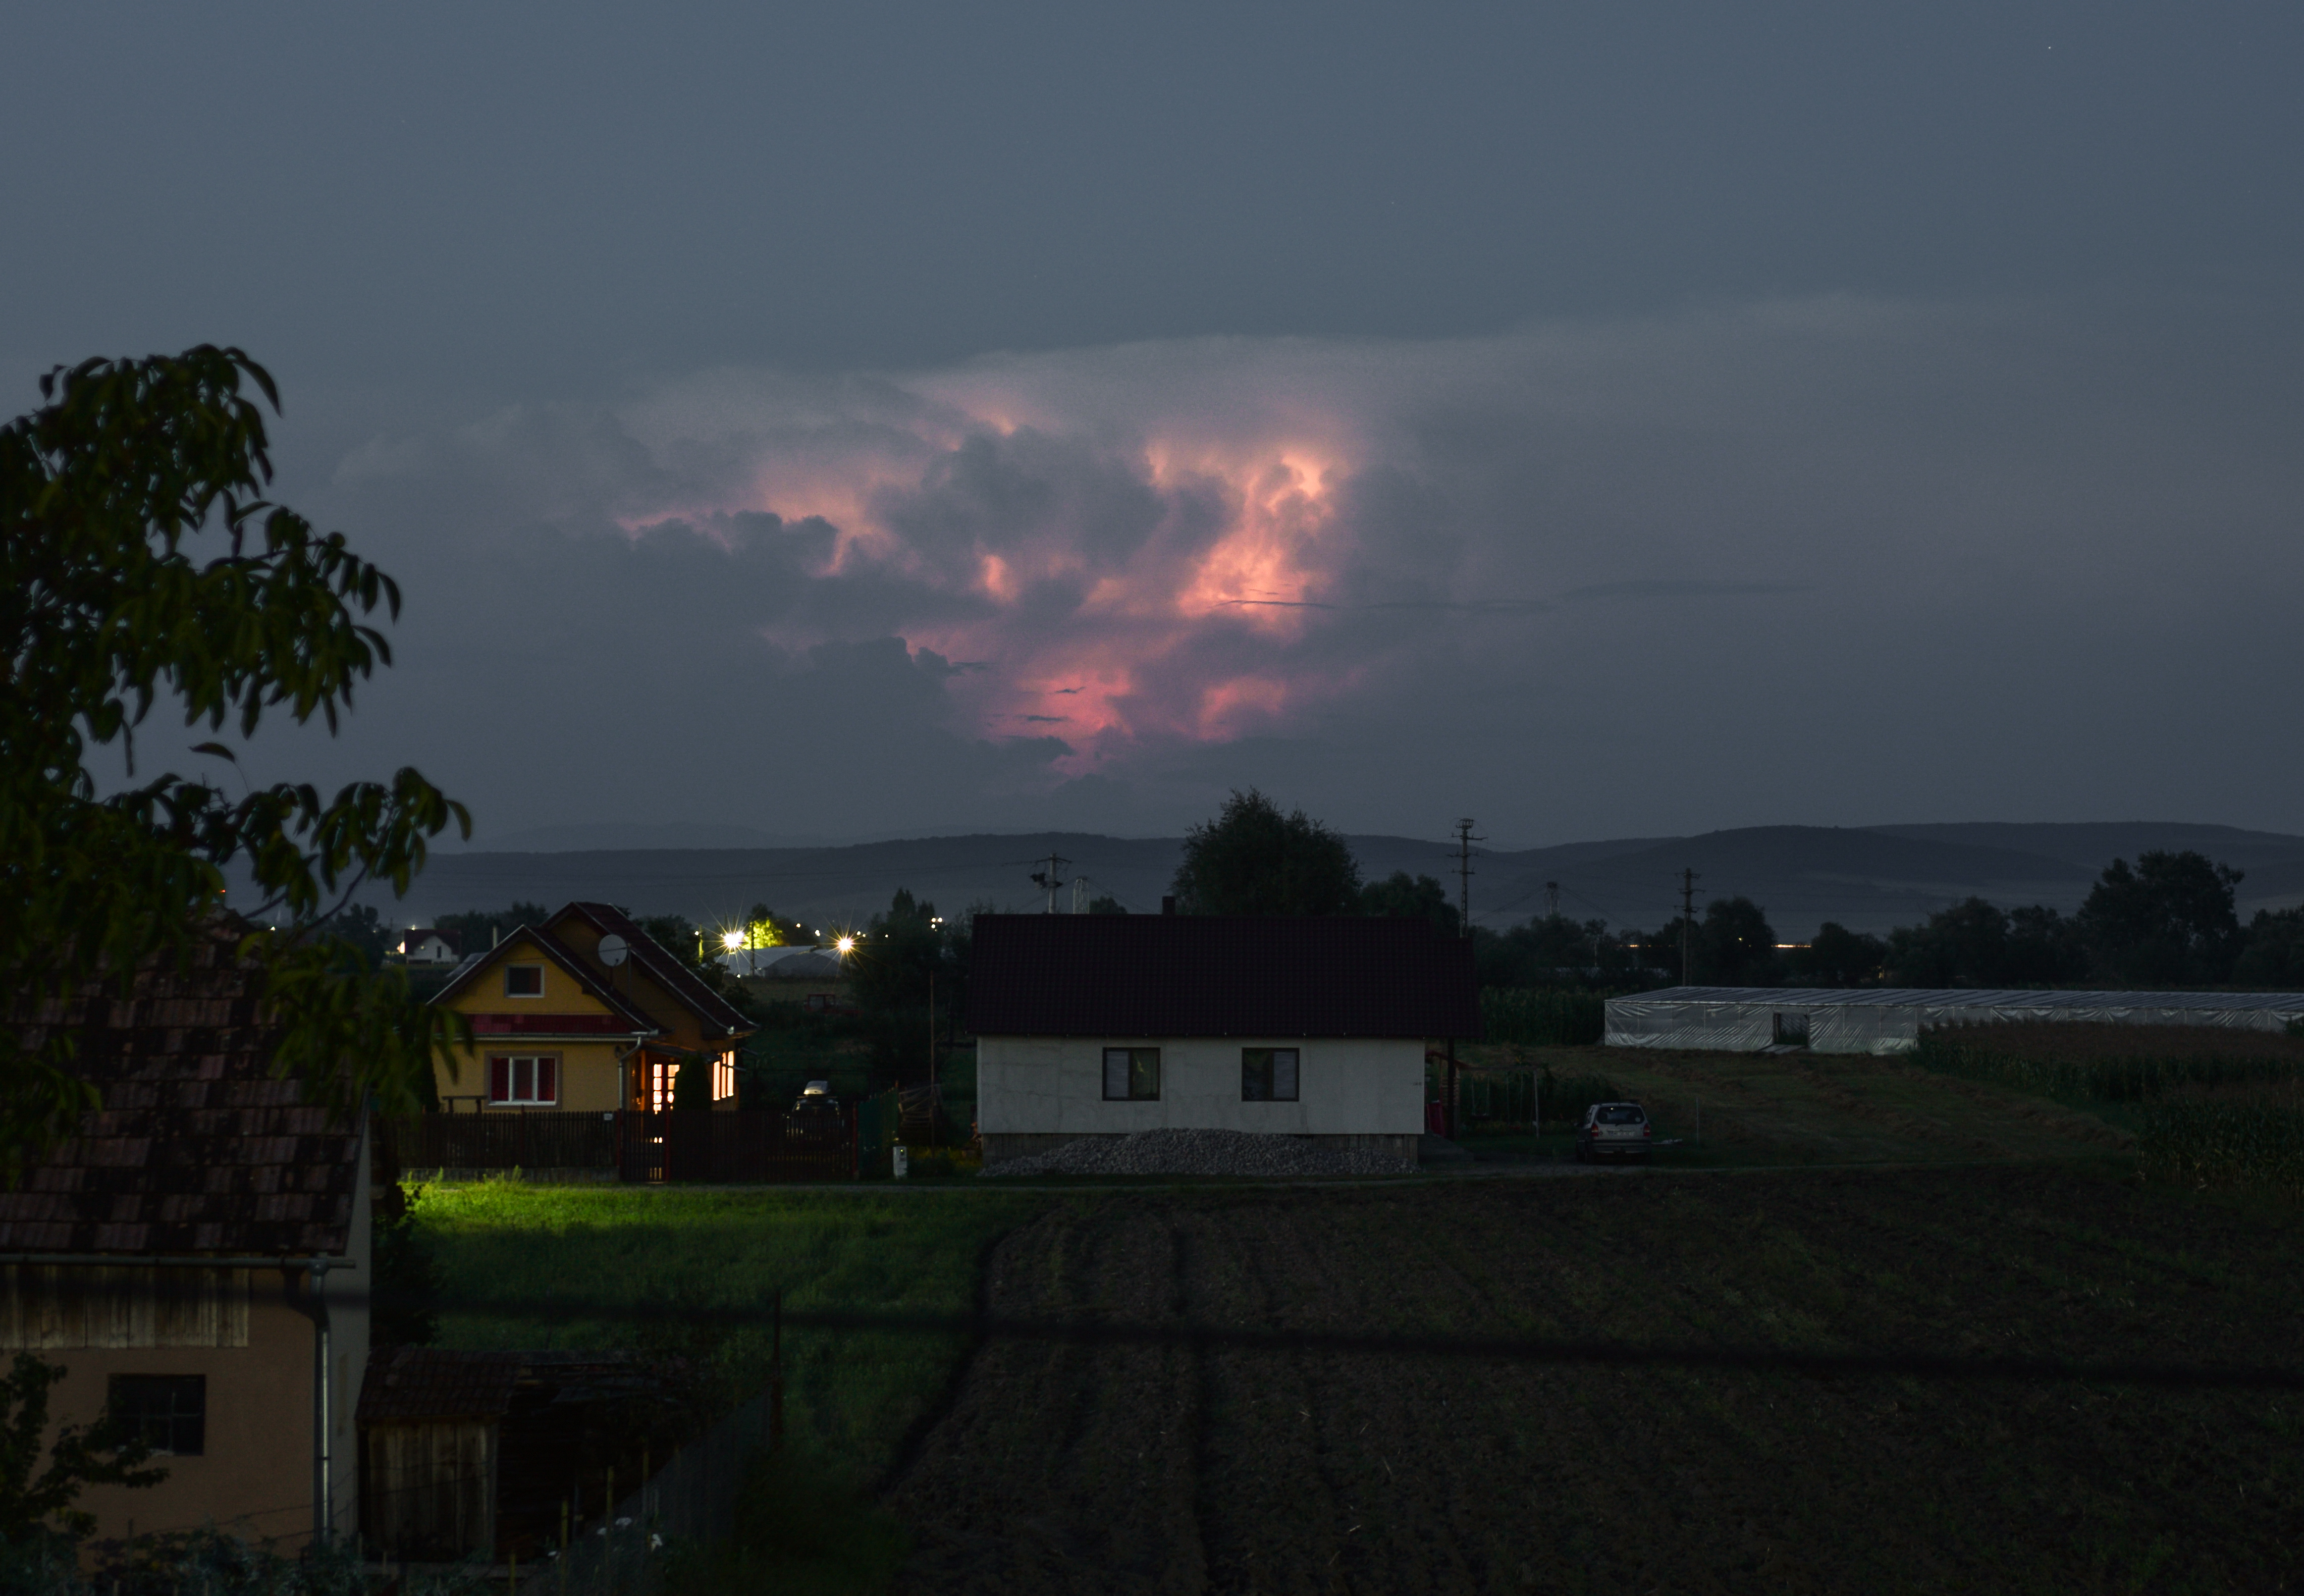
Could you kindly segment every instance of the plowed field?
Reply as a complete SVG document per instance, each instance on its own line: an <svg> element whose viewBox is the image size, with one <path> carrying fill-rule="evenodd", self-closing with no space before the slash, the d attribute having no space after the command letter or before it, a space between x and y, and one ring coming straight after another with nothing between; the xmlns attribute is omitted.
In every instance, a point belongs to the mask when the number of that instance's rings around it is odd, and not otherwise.
<svg viewBox="0 0 2304 1596"><path fill-rule="evenodd" d="M1552 1366L1445 1355L1132 1346L993 1339L971 1356L947 1409L896 1473L888 1500L917 1539L898 1590L944 1592L2156 1591L2296 1590L2304 1505L2304 1393L1927 1378ZM996 1314L1419 1336L1521 1336L1862 1353L2029 1354L2304 1367L2304 1245L2283 1220L2147 1192L2086 1169L1986 1169L1655 1176L1324 1191L1125 1193L1069 1200L1012 1233L991 1253L983 1292Z"/></svg>

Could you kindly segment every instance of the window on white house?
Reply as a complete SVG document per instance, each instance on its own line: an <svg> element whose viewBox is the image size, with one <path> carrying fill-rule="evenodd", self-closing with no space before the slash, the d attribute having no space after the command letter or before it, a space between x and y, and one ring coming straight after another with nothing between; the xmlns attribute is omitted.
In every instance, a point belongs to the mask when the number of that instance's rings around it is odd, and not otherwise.
<svg viewBox="0 0 2304 1596"><path fill-rule="evenodd" d="M515 964L505 966L504 972L504 992L509 998L544 996L544 970L541 964Z"/></svg>
<svg viewBox="0 0 2304 1596"><path fill-rule="evenodd" d="M109 1415L121 1433L141 1442L156 1453L179 1456L197 1456L204 1455L205 1426L205 1375L114 1375L109 1378L107 1397Z"/></svg>
<svg viewBox="0 0 2304 1596"><path fill-rule="evenodd" d="M520 1106L556 1106L558 1099L558 1059L552 1056L515 1056L496 1055L488 1059L488 1101L494 1105Z"/></svg>
<svg viewBox="0 0 2304 1596"><path fill-rule="evenodd" d="M1241 1101L1296 1101L1299 1098L1299 1051L1293 1048L1248 1048L1241 1050Z"/></svg>
<svg viewBox="0 0 2304 1596"><path fill-rule="evenodd" d="M1156 1048L1107 1048L1103 1054L1104 1099L1108 1100L1156 1100L1160 1096L1160 1050Z"/></svg>

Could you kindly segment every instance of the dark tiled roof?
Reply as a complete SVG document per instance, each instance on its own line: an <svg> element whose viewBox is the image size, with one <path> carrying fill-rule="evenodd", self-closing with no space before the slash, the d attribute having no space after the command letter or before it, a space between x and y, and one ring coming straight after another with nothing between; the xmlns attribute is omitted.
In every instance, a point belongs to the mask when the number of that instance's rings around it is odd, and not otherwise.
<svg viewBox="0 0 2304 1596"><path fill-rule="evenodd" d="M1244 1036L1472 1038L1480 1034L1478 994L1470 943L1444 936L1422 919L978 914L975 919L968 1023L978 1035Z"/></svg>
<svg viewBox="0 0 2304 1596"><path fill-rule="evenodd" d="M517 941L525 938L580 983L580 988L624 1022L623 1029L628 1033L655 1033L666 1029L635 1004L604 983L584 960L545 930L522 925L491 949L464 958L441 989L428 1000L435 1005L445 1005L465 989L487 970L496 967L512 950Z"/></svg>
<svg viewBox="0 0 2304 1596"><path fill-rule="evenodd" d="M528 1357L517 1351L457 1351L407 1346L373 1350L358 1404L357 1422L363 1425L382 1422L501 1416L508 1408Z"/></svg>
<svg viewBox="0 0 2304 1596"><path fill-rule="evenodd" d="M546 922L547 928L572 916L585 919L603 933L623 936L631 947L631 956L656 984L682 1001L705 1023L707 1030L750 1032L754 1026L676 957L660 947L637 923L612 905L578 901L566 904Z"/></svg>
<svg viewBox="0 0 2304 1596"><path fill-rule="evenodd" d="M86 995L33 1014L18 1027L33 1046L61 1027L79 1033L76 1070L97 1085L105 1106L84 1116L76 1134L29 1168L16 1189L0 1193L0 1252L264 1255L343 1254L347 1249L358 1174L359 1136L308 1101L298 1082L272 1078L269 1065L277 1029L267 1023L256 993L258 972L239 962L228 934L199 946L187 971L167 962L140 972L129 998Z"/></svg>
<svg viewBox="0 0 2304 1596"><path fill-rule="evenodd" d="M356 1413L357 1424L463 1418L499 1418L509 1413L521 1388L541 1389L565 1401L624 1396L661 1387L664 1379L629 1353L618 1351L514 1350L474 1351L405 1346L372 1350Z"/></svg>

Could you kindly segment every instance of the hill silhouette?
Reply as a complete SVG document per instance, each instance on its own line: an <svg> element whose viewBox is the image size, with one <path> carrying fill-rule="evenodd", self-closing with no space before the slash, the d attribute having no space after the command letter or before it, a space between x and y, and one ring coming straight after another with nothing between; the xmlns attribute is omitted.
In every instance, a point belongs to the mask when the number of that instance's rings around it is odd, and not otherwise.
<svg viewBox="0 0 2304 1596"><path fill-rule="evenodd" d="M1578 919L1605 918L1613 927L1655 928L1677 913L1680 870L1698 871L1698 908L1712 896L1743 896L1761 904L1784 940L1804 940L1823 920L1879 933L1975 895L2005 906L2042 902L2070 912L2110 860L2156 848L2193 848L2247 871L2238 895L2244 913L2304 903L2304 836L2185 823L1901 825L1874 828L1757 827L1680 837L1638 837L1475 853L1471 898L1477 921L1499 928L1545 912L1547 882L1558 883L1560 912ZM1053 851L1088 880L1090 895L1112 895L1134 913L1155 913L1175 868L1182 840L1046 832L921 837L829 846L592 848L437 853L408 899L395 904L381 891L362 896L403 925L462 910L587 897L622 904L641 913L679 913L704 925L733 921L756 902L823 927L860 924L903 886L954 915L976 905L1030 911L1046 902L1029 875ZM1439 877L1455 896L1454 857L1444 837L1350 836L1366 878L1379 879L1399 870Z"/></svg>

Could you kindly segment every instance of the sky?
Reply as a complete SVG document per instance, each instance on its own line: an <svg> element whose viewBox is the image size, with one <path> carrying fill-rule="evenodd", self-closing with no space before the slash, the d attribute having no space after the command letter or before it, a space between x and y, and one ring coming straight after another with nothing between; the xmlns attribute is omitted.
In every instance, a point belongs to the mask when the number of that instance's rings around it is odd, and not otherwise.
<svg viewBox="0 0 2304 1596"><path fill-rule="evenodd" d="M403 586L394 655L339 734L260 734L250 773L334 784L414 763L473 809L479 844L550 826L725 825L796 840L1056 828L1169 835L1251 784L1345 830L1438 836L1467 815L1499 846L1768 824L2170 819L2304 831L2304 628L2297 625L2304 497L2302 13L2290 4L1795 5L1749 5L172 6L23 7L0 55L0 382L20 412L55 363L235 343L279 379L278 497L350 538Z"/></svg>

